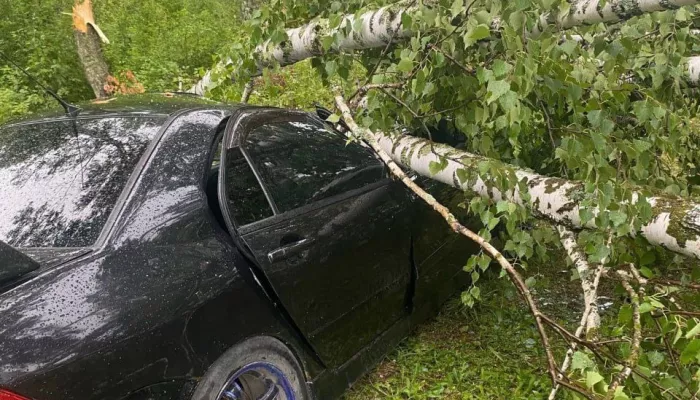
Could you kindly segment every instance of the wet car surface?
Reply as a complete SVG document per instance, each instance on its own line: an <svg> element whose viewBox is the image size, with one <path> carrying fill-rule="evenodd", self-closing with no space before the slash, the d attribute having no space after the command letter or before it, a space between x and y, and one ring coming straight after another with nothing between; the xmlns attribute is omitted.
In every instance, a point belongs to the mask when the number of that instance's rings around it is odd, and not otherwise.
<svg viewBox="0 0 700 400"><path fill-rule="evenodd" d="M38 267L14 270L0 277L0 387L33 399L156 399L189 398L201 377L231 347L250 337L274 337L286 345L300 362L312 397L333 399L367 370L416 325L430 316L467 278L459 271L475 247L452 235L435 214L389 176L380 161L363 145L345 145L345 139L315 116L297 111L210 103L191 98L152 96L88 108L76 118L44 116L0 127L0 239L35 261ZM458 193L421 180L437 198L448 202Z"/></svg>

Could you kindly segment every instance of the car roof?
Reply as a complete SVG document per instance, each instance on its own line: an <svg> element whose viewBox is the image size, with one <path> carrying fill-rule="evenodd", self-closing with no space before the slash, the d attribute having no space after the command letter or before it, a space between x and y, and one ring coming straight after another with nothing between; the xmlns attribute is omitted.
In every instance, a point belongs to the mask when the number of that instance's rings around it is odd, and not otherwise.
<svg viewBox="0 0 700 400"><path fill-rule="evenodd" d="M236 104L227 104L205 99L195 95L183 93L163 93L159 94L144 94L117 96L104 100L96 100L76 105L81 109L77 117L83 119L104 118L118 116L131 116L135 117L142 116L165 116L186 109L200 108L221 109L233 109L241 107ZM61 107L55 107L50 110L39 113L31 114L9 122L5 127L16 125L30 124L50 122L70 119Z"/></svg>

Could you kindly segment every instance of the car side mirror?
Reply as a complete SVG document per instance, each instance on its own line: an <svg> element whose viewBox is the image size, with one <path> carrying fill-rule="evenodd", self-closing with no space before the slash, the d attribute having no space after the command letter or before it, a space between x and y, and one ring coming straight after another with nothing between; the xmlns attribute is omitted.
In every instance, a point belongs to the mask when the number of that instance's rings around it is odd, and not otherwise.
<svg viewBox="0 0 700 400"><path fill-rule="evenodd" d="M40 264L11 246L5 243L0 241L0 284L13 280L40 268Z"/></svg>

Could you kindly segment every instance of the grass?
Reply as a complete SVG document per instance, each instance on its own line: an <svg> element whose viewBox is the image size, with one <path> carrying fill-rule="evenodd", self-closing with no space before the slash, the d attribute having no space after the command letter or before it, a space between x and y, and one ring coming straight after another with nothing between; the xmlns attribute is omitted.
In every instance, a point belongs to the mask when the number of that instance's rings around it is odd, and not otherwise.
<svg viewBox="0 0 700 400"><path fill-rule="evenodd" d="M343 400L446 399L542 399L549 395L551 385L546 370L546 362L532 316L507 279L492 277L480 283L483 301L472 309L468 309L461 304L458 296L447 302L438 317L421 327L381 362L377 368L355 384ZM570 280L570 273L566 267L553 261L550 265L541 266L527 273L537 279L532 289L543 311L573 328L580 317L581 307L579 282ZM555 342L555 352L559 361L563 358L564 344ZM565 258L553 257L558 262Z"/></svg>

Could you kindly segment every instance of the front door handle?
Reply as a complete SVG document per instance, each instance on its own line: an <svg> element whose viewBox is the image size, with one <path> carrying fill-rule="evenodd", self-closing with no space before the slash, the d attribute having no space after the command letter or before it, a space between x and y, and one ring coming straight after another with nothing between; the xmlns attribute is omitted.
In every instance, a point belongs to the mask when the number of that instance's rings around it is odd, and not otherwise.
<svg viewBox="0 0 700 400"><path fill-rule="evenodd" d="M284 246L274 250L268 253L268 258L271 263L274 263L288 258L293 255L297 254L309 248L314 243L314 239L306 238Z"/></svg>

